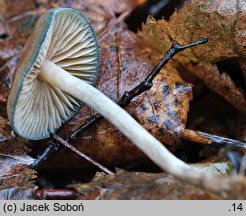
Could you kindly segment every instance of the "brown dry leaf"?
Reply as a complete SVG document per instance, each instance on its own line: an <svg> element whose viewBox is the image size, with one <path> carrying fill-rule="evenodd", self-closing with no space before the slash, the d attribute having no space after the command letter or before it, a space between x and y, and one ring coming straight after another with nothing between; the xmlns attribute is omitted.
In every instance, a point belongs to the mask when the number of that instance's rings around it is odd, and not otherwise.
<svg viewBox="0 0 246 216"><path fill-rule="evenodd" d="M246 22L246 6L244 1L240 0L239 1L233 0L218 0L214 1L198 0L191 0L189 3L185 4L181 10L174 13L168 22L164 20L156 21L152 18L148 19L142 30L139 34L151 41L155 46L158 49L163 52L167 50L173 42L178 42L182 44L185 44L203 37L209 38L209 42L204 46L200 46L192 49L188 49L184 52L188 57L194 61L217 61L224 58L241 57L241 58L246 56L246 38L245 34Z"/></svg>
<svg viewBox="0 0 246 216"><path fill-rule="evenodd" d="M36 177L35 172L28 167L34 160L25 153L23 141L19 140L15 140L12 138L11 129L6 119L0 117L0 133L1 137L0 148L0 199L29 199L33 198L33 192L36 187L32 180ZM24 20L20 19L16 22L11 20L13 17L33 9L34 1L24 0L20 2L14 1L1 1L1 7L0 34L0 64L1 78L0 95L6 97L8 96L8 92L12 82L12 78L19 56L20 52L22 49L27 38L25 34L30 33L30 29L33 26L30 17L24 15ZM6 116L6 107L1 104L1 112L2 116ZM29 22L29 26L25 25Z"/></svg>
<svg viewBox="0 0 246 216"><path fill-rule="evenodd" d="M193 62L202 61L216 61L227 58L232 58L236 57L243 58L246 56L246 38L244 33L246 16L246 8L243 1L228 1L224 0L210 1L201 1L193 0L189 3L185 4L181 10L174 13L168 22L164 20L156 21L150 17L147 21L139 35L151 42L158 50L165 52L173 42L177 42L184 44L195 40L202 37L206 37L209 38L209 42L205 45L199 46L195 48L186 50L177 56L175 59L182 63L193 61ZM221 96L237 108L241 113L246 114L246 101L245 96L242 90L237 88L229 76L224 72L221 76L216 68L217 67L210 64L194 66L190 64L188 67L187 71L194 74L206 84L208 88Z"/></svg>
<svg viewBox="0 0 246 216"><path fill-rule="evenodd" d="M0 65L1 65L0 69L1 75L0 80L2 84L0 87L0 95L6 97L7 97L12 81L13 74L23 47L36 22L38 18L44 10L42 10L36 6L34 0L24 0L20 2L16 0L10 1L5 0L1 2L5 5L2 7L0 23ZM5 116L5 111L3 112Z"/></svg>
<svg viewBox="0 0 246 216"><path fill-rule="evenodd" d="M23 141L19 140L12 140L10 141L0 142L0 200L13 199L33 199L33 193L36 188L35 184L34 184L33 180L36 176L35 171L31 170L28 166L33 163L34 159L27 155L24 149L25 149Z"/></svg>
<svg viewBox="0 0 246 216"><path fill-rule="evenodd" d="M1 8L0 31L0 62L1 66L0 71L2 71L3 76L0 77L3 84L0 88L0 95L7 97L12 80L13 73L22 49L28 37L40 16L47 10L57 6L69 6L82 11L86 14L99 34L115 21L117 19L116 14L121 14L145 2L144 0L125 0L119 1L113 0L102 3L98 0L74 1L64 1L28 0L24 0L20 2L16 0L11 1L3 0L0 2Z"/></svg>
<svg viewBox="0 0 246 216"><path fill-rule="evenodd" d="M111 25L111 23L115 21L117 17L126 12L131 10L144 3L145 3L146 0L109 0L105 1L93 0L83 0L85 1L77 0L43 0L39 0L41 7L41 5L47 9L56 7L61 6L69 6L84 12L92 23L98 34L102 33L107 27Z"/></svg>
<svg viewBox="0 0 246 216"><path fill-rule="evenodd" d="M8 40L1 42L0 43L0 62L1 66L0 69L1 75L0 79L1 83L0 88L0 95L6 98L7 98L12 82L12 78L18 61L19 59L19 55L25 43L26 39L27 38L22 37L21 38Z"/></svg>
<svg viewBox="0 0 246 216"><path fill-rule="evenodd" d="M2 14L6 20L7 20L25 13L28 12L32 11L36 9L36 4L35 0L24 0L20 1L16 0L9 1L7 0L3 0L4 4L5 5L4 10Z"/></svg>
<svg viewBox="0 0 246 216"><path fill-rule="evenodd" d="M79 10L86 11L86 8L92 10L94 9L90 8L93 6L98 9L103 8L109 12L112 16L117 15L119 15L129 10L131 10L145 3L147 1L145 0L109 0L105 1L91 0L86 0L82 2L79 0L50 0L40 0L38 1L42 1L44 5L59 6L68 6L79 9Z"/></svg>
<svg viewBox="0 0 246 216"><path fill-rule="evenodd" d="M3 40L7 39L12 38L18 39L21 35L27 37L31 32L38 18L45 10L37 5L36 4L35 0L27 0L19 1L15 0L11 1L4 0L4 7L3 7L1 12L0 27L0 38Z"/></svg>
<svg viewBox="0 0 246 216"><path fill-rule="evenodd" d="M7 120L1 117L0 118L0 142L1 142L12 139L12 130Z"/></svg>
<svg viewBox="0 0 246 216"><path fill-rule="evenodd" d="M236 86L228 74L224 72L221 75L216 65L213 65L209 63L200 63L196 65L190 63L190 64L186 65L186 66L185 70L188 72L193 74L203 81L209 89L218 94L228 101L230 103L236 107L240 112L246 114L246 99L242 90L236 87Z"/></svg>
<svg viewBox="0 0 246 216"><path fill-rule="evenodd" d="M70 186L77 191L80 195L77 199L88 199L117 200L132 200L130 199L139 200L158 200L162 199L175 200L189 200L200 199L204 200L209 199L223 199L215 194L206 191L190 184L177 179L167 174L161 173L126 172L128 171L118 170L116 174L113 176L106 175L102 173L97 173L91 183L85 184L77 184Z"/></svg>
<svg viewBox="0 0 246 216"><path fill-rule="evenodd" d="M189 103L192 97L192 88L189 84L182 80L178 73L170 62L160 73L154 81L154 85L151 89L140 96L134 99L126 110L145 128L164 144L167 144L169 150L174 151L177 143L180 142L179 132L185 128ZM152 69L162 56L157 52L147 43L126 28L123 23L120 23L100 38L101 56L101 65L99 75L97 82L97 88L113 100L118 101L125 91L130 90L140 83ZM121 134L118 130L104 119L92 128L86 131L73 142L76 148L98 161L107 166L118 166L128 164L139 164L149 162L144 155ZM77 156L75 157L62 151L49 162L49 168L69 166L76 167L84 166L85 164L79 162ZM67 137L73 131L93 116L93 111L85 107L69 122L65 126L63 130ZM37 152L41 152L42 144L35 147Z"/></svg>

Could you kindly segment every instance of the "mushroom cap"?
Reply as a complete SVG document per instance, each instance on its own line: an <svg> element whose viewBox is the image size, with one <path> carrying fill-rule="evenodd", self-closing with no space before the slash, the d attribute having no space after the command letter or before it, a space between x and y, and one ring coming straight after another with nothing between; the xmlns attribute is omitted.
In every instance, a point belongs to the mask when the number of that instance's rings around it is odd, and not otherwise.
<svg viewBox="0 0 246 216"><path fill-rule="evenodd" d="M83 103L57 88L52 86L38 78L40 68L45 60L49 60L73 75L91 84L95 84L96 79L98 74L100 59L98 44L95 31L89 21L83 13L75 9L63 7L59 7L51 10L41 16L36 25L23 50L20 61L17 66L14 76L12 87L8 98L7 111L10 123L14 131L25 139L36 140L47 138L53 133L65 122L74 116L80 109Z"/></svg>

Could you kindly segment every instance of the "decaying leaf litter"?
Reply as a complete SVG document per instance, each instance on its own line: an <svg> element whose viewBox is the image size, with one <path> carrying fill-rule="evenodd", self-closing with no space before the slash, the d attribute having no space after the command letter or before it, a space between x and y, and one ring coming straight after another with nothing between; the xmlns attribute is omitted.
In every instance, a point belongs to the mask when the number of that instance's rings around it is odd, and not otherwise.
<svg viewBox="0 0 246 216"><path fill-rule="evenodd" d="M246 17L245 6L242 1L225 1L221 0L212 2L192 1L192 4L186 4L180 11L174 13L169 22L164 20L156 21L152 18L148 18L146 25L143 25L143 30L139 34L148 39L148 41L161 51L167 50L171 44L175 41L182 43L192 40L197 37L203 37L205 34L209 39L209 43L205 46L198 47L194 50L190 49L185 51L177 57L178 61L187 62L191 61L196 62L200 61L205 62L212 62L230 58L237 58L241 59L245 58L245 21ZM246 104L243 91L235 85L229 76L224 72L220 75L216 70L216 66L203 63L196 65L189 65L188 72L192 73L202 80L210 89L223 97L245 115ZM208 71L208 75L205 75L204 71ZM158 43L153 43L154 39ZM202 70L201 67L207 67ZM215 83L218 83L216 87Z"/></svg>
<svg viewBox="0 0 246 216"><path fill-rule="evenodd" d="M130 89L138 84L158 61L163 54L155 50L151 42L147 42L129 31L122 20L116 20L112 13L104 13L101 17L107 17L107 24L111 23L107 29L109 31L99 33L99 40L103 47L102 52L102 59L105 55L105 61L103 58L101 69L105 72L100 74L97 87L113 99L117 101L118 97L126 90ZM181 129L172 125L179 124L184 128L186 122L182 122L182 115L184 115L183 121L186 121L186 116L189 109L189 101L191 98L191 88L188 83L189 88L188 100L182 100L178 102L182 104L178 108L183 107L184 103L186 108L177 119L170 118L170 113L162 112L161 108L168 111L168 106L170 110L170 103L174 100L177 93L168 95L169 103L155 95L155 92L162 94L164 89L171 87L177 80L182 84L188 85L179 75L176 69L176 62L171 62L161 73L154 83L159 86L154 86L152 89L133 101L127 110L142 124L152 132L159 139L163 139L163 142L168 144L174 153L177 146L174 137L180 141L180 137L177 133ZM119 165L119 160L126 164L142 163L144 164L146 160L144 156L122 137L118 138L119 133L111 126L104 120L90 130L87 135L83 135L74 141L77 145L76 147L100 161L112 166ZM61 135L68 134L75 129L78 125L82 124L94 113L86 107L88 115L76 116L74 123L72 122L65 126ZM171 128L167 128L163 129L161 124L156 127L156 122L158 123L157 117L160 112L160 122L164 119L168 119ZM42 7L24 16L39 16L45 10ZM161 107L158 111L158 113L154 113L156 107L152 108L152 101L158 101ZM171 78L167 82L165 78L172 70L176 75L175 79ZM89 7L88 5L94 5L96 1L92 1L87 4L89 12L98 7ZM75 168L83 166L79 159L73 164ZM17 15L15 19L17 23L23 21L23 17ZM110 88L103 86L105 80L113 86ZM33 148L41 148L40 145L33 144ZM60 154L55 157L60 158L68 154ZM108 10L106 6L99 9L102 11ZM10 76L8 70L4 70L6 75ZM71 155L66 159L70 160L75 156ZM8 62L10 58L4 58L3 61ZM171 91L171 93L176 92L175 86ZM107 138L114 134L115 139ZM165 131L162 137L159 131ZM99 134L102 138L93 138ZM84 144L86 140L89 140L86 147ZM120 82L118 80L118 75L120 71ZM78 147L79 143L83 143L82 147ZM23 45L24 43L19 46L20 51ZM11 64L12 71L15 64ZM26 33L21 32L24 38ZM5 94L3 90L4 97L7 93L5 88ZM172 127L178 130L173 132ZM61 163L52 163L53 166ZM162 89L159 85L163 85L165 87ZM186 95L185 93L181 92L181 95ZM136 48L133 45L139 44ZM115 157L106 158L112 155ZM40 5L48 6L44 3ZM109 14L113 15L109 19ZM121 149L117 150L121 144ZM129 45L127 39L131 42ZM188 40L182 42L191 42ZM16 57L14 54L10 57ZM142 75L143 71L147 73ZM101 128L97 126L102 124ZM34 6L29 8L35 9ZM164 85L167 83L171 86ZM110 148L106 149L109 144ZM18 49L14 45L15 50ZM164 80L160 79L164 76ZM109 58L105 53L108 53ZM120 83L123 86L117 85ZM69 5L74 7L76 5ZM119 64L121 66L119 71ZM152 95L150 92L153 90ZM51 6L57 6L56 4ZM11 30L16 33L15 30ZM83 146L85 149L81 149ZM38 149L37 152L41 151ZM107 61L109 59L112 61Z"/></svg>
<svg viewBox="0 0 246 216"><path fill-rule="evenodd" d="M6 140L3 142L1 142L0 165L0 197L1 200L14 199L35 199L35 191L38 187L35 185L34 180L37 176L36 177L36 172L29 167L35 160L28 155L27 156L28 149L24 144L23 140L19 140L18 144L14 139L10 140Z"/></svg>

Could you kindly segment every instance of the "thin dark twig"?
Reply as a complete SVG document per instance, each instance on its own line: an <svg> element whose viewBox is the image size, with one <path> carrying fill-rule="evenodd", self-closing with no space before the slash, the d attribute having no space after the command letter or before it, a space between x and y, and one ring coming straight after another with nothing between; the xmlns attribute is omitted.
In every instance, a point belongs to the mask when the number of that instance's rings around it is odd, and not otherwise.
<svg viewBox="0 0 246 216"><path fill-rule="evenodd" d="M102 170L106 173L110 175L111 175L115 174L108 169L99 163L95 161L86 155L75 148L67 142L64 140L59 136L55 134L53 136L54 139L69 149L74 152L81 157L93 164L97 167Z"/></svg>
<svg viewBox="0 0 246 216"><path fill-rule="evenodd" d="M30 166L31 169L35 170L45 161L57 152L62 146L59 142L55 142L53 143L49 143L45 150L44 151Z"/></svg>
<svg viewBox="0 0 246 216"><path fill-rule="evenodd" d="M182 46L181 45L177 43L172 45L170 49L168 50L166 54L161 60L153 69L151 73L147 76L145 80L129 92L126 91L120 101L119 104L121 107L125 107L128 106L132 99L137 96L141 94L145 91L150 89L152 87L154 78L155 78L160 71L168 62L173 56L182 51L188 48L190 48L207 42L208 40L206 37L195 42Z"/></svg>
<svg viewBox="0 0 246 216"><path fill-rule="evenodd" d="M146 79L137 86L130 91L126 91L120 100L118 104L120 106L123 108L129 105L129 104L133 98L139 95L148 90L152 87L154 78L155 78L160 71L168 62L172 57L181 51L207 42L208 40L207 38L203 38L199 40L189 44L183 46L177 43L173 44L162 59L161 60L152 70L150 74L146 77ZM42 162L46 160L52 155L59 150L60 146L61 145L57 142L48 146L43 153L31 166L32 169L36 169L40 166ZM95 116L85 124L81 126L76 130L68 137L67 136L66 142L70 142L73 139L77 137L84 131L99 121L103 118L100 114L98 114Z"/></svg>

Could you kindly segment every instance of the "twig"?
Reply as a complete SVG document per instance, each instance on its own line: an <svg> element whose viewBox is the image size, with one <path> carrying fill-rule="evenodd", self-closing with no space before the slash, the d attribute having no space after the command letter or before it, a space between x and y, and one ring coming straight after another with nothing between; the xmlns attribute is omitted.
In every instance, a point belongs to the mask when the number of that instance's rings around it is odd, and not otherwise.
<svg viewBox="0 0 246 216"><path fill-rule="evenodd" d="M35 194L39 197L46 200L73 200L77 198L78 197L78 193L76 191L69 189L39 189L35 191Z"/></svg>
<svg viewBox="0 0 246 216"><path fill-rule="evenodd" d="M194 142L205 144L213 145L221 147L222 146L224 146L231 149L235 148L246 149L246 143L231 139L203 132L199 131L189 130L191 129L186 129L181 132L181 138Z"/></svg>
<svg viewBox="0 0 246 216"><path fill-rule="evenodd" d="M54 139L69 149L74 152L81 157L93 164L97 167L102 170L106 173L110 175L111 175L115 174L109 170L105 167L92 159L86 155L75 148L67 142L64 140L59 136L55 134L53 136Z"/></svg>
<svg viewBox="0 0 246 216"><path fill-rule="evenodd" d="M157 65L153 68L151 72L146 78L146 79L137 86L130 91L126 91L120 100L118 104L123 108L129 105L129 104L133 98L141 94L152 87L154 78L155 78L160 71L168 62L173 56L182 51L188 48L196 46L200 44L206 43L208 40L207 38L204 38L197 41L183 46L177 43L172 45L165 55ZM49 158L52 155L60 148L60 144L58 143L52 143L52 144L48 146L42 154L32 165L32 169L37 169L41 164L43 162ZM97 114L96 116L80 127L69 136L66 140L68 143L72 139L76 138L78 136L84 131L99 121L103 118L100 114Z"/></svg>
<svg viewBox="0 0 246 216"><path fill-rule="evenodd" d="M168 62L173 56L182 51L188 48L189 48L202 44L206 43L208 40L206 37L195 42L182 46L181 45L177 43L172 45L170 49L168 50L166 54L161 60L153 69L152 71L143 82L130 91L126 91L120 101L119 104L121 107L125 107L128 106L132 99L137 96L141 94L145 91L150 89L152 87L154 78L155 78L160 71Z"/></svg>

